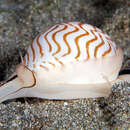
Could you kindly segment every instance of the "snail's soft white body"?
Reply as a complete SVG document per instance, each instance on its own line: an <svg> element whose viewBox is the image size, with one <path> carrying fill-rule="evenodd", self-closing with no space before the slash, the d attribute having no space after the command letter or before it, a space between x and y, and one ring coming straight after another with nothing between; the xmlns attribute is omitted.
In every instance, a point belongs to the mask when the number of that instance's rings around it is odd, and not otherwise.
<svg viewBox="0 0 130 130"><path fill-rule="evenodd" d="M77 22L71 22L65 23L58 24L54 26L48 30L38 35L30 46L25 57L24 58L24 62L17 66L16 72L18 77L0 87L1 101L13 98L22 97L36 97L50 99L73 99L80 98L97 97L101 97L108 96L110 92L113 83L118 82L120 78L118 76L122 63L123 59L123 54L121 49L111 40L109 36L105 34L99 29L90 25ZM130 82L130 75L125 75L121 77L121 78ZM9 86L12 84L12 87Z"/></svg>

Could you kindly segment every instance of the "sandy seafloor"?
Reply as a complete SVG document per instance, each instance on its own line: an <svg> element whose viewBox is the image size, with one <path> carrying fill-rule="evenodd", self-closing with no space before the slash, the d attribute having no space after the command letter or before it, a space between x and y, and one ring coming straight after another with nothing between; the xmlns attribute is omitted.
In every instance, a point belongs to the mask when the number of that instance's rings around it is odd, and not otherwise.
<svg viewBox="0 0 130 130"><path fill-rule="evenodd" d="M20 62L20 58L19 51L24 56L29 45L36 35L40 32L57 23L64 21L79 21L87 23L94 25L98 27L111 36L114 41L122 48L125 56L124 61L123 68L130 66L130 0L0 0L0 79L1 81L8 78L15 70L16 65ZM130 85L126 83L124 83L117 85L113 85L112 92L109 97L105 98L81 99L76 100L62 101L44 100L33 98L24 98L11 100L0 104L0 130L7 129L30 129L53 130L58 129L81 130L88 129L96 130L100 129L107 130L111 129L112 130L130 130Z"/></svg>

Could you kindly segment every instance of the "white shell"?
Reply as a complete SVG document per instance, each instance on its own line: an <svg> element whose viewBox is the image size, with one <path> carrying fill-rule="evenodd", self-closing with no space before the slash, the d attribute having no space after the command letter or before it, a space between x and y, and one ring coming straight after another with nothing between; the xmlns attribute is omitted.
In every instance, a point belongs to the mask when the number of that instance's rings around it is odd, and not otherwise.
<svg viewBox="0 0 130 130"><path fill-rule="evenodd" d="M42 65L49 69L54 67L52 66L57 66L61 64L61 63L65 64L69 62L79 61L83 61L91 59L104 57L105 56L112 56L116 55L116 44L111 40L109 36L105 34L99 29L95 27L88 24L84 24L77 22L71 22L67 23L64 23L58 24L52 27L46 31L44 32L39 34L35 39L29 48L26 56L25 57L25 64L32 70ZM62 62L59 64L55 58ZM49 64L53 63L52 64L52 65Z"/></svg>

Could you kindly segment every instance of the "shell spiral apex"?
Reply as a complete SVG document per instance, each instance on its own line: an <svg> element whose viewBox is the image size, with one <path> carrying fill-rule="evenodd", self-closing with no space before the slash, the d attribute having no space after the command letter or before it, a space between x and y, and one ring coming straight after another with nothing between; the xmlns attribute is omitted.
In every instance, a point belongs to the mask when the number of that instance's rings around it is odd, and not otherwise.
<svg viewBox="0 0 130 130"><path fill-rule="evenodd" d="M130 83L130 74L126 75L118 76L122 63L123 59L123 55L122 51L111 39L108 35L104 33L98 28L88 24L77 22L70 22L64 23L57 24L52 27L46 31L39 34L30 45L22 63L16 69L17 76L14 80L9 80L5 83L1 85L0 90L0 102L10 99L20 97L35 97L51 99L74 99L78 98L101 97L108 96L110 92L113 83L117 82L121 80L126 80Z"/></svg>

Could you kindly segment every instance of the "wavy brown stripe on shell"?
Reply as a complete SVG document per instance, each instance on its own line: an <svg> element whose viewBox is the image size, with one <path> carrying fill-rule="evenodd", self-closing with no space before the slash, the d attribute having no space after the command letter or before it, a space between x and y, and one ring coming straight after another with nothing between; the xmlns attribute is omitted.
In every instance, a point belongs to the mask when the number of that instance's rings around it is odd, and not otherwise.
<svg viewBox="0 0 130 130"><path fill-rule="evenodd" d="M109 49L102 54L102 56L105 56L110 53L112 49L111 50L111 46L109 42Z"/></svg>
<svg viewBox="0 0 130 130"><path fill-rule="evenodd" d="M69 41L68 43L66 38L68 38L66 37L73 33L77 32L79 29L75 27L74 26L75 29L71 31L64 34L63 37L65 43L68 49L67 53L64 54L63 57L69 55L71 53L71 49L69 43ZM71 24L68 25L73 26Z"/></svg>
<svg viewBox="0 0 130 130"><path fill-rule="evenodd" d="M101 37L101 43L97 46L96 47L94 52L94 56L97 57L97 55L99 48L103 46L105 44L103 39L101 35L99 34L100 39Z"/></svg>
<svg viewBox="0 0 130 130"><path fill-rule="evenodd" d="M36 39L36 42L39 48L39 51L42 58L44 55L41 43L40 44L39 39L42 34L42 33L38 35Z"/></svg>
<svg viewBox="0 0 130 130"><path fill-rule="evenodd" d="M87 42L86 47L88 56L88 60L90 58L89 49L90 44L91 44L97 40L98 39L94 32L94 30L90 30L91 32L94 36L94 38L88 41Z"/></svg>
<svg viewBox="0 0 130 130"><path fill-rule="evenodd" d="M54 42L57 46L57 48L56 52L55 52L52 54L53 56L60 52L61 50L60 42L59 44L56 39L57 38L55 38L57 33L59 33L63 31L67 28L67 25L65 25L64 28L61 29L55 32L52 36L52 38Z"/></svg>
<svg viewBox="0 0 130 130"><path fill-rule="evenodd" d="M33 58L33 62L34 62L36 57L35 50L33 46L33 43L31 43L31 47L30 45L31 49Z"/></svg>
<svg viewBox="0 0 130 130"><path fill-rule="evenodd" d="M49 52L53 51L52 50L52 46L50 42L48 41L47 37L49 33L55 30L58 26L57 24L55 27L50 30L45 34L44 38L46 41L49 47Z"/></svg>

